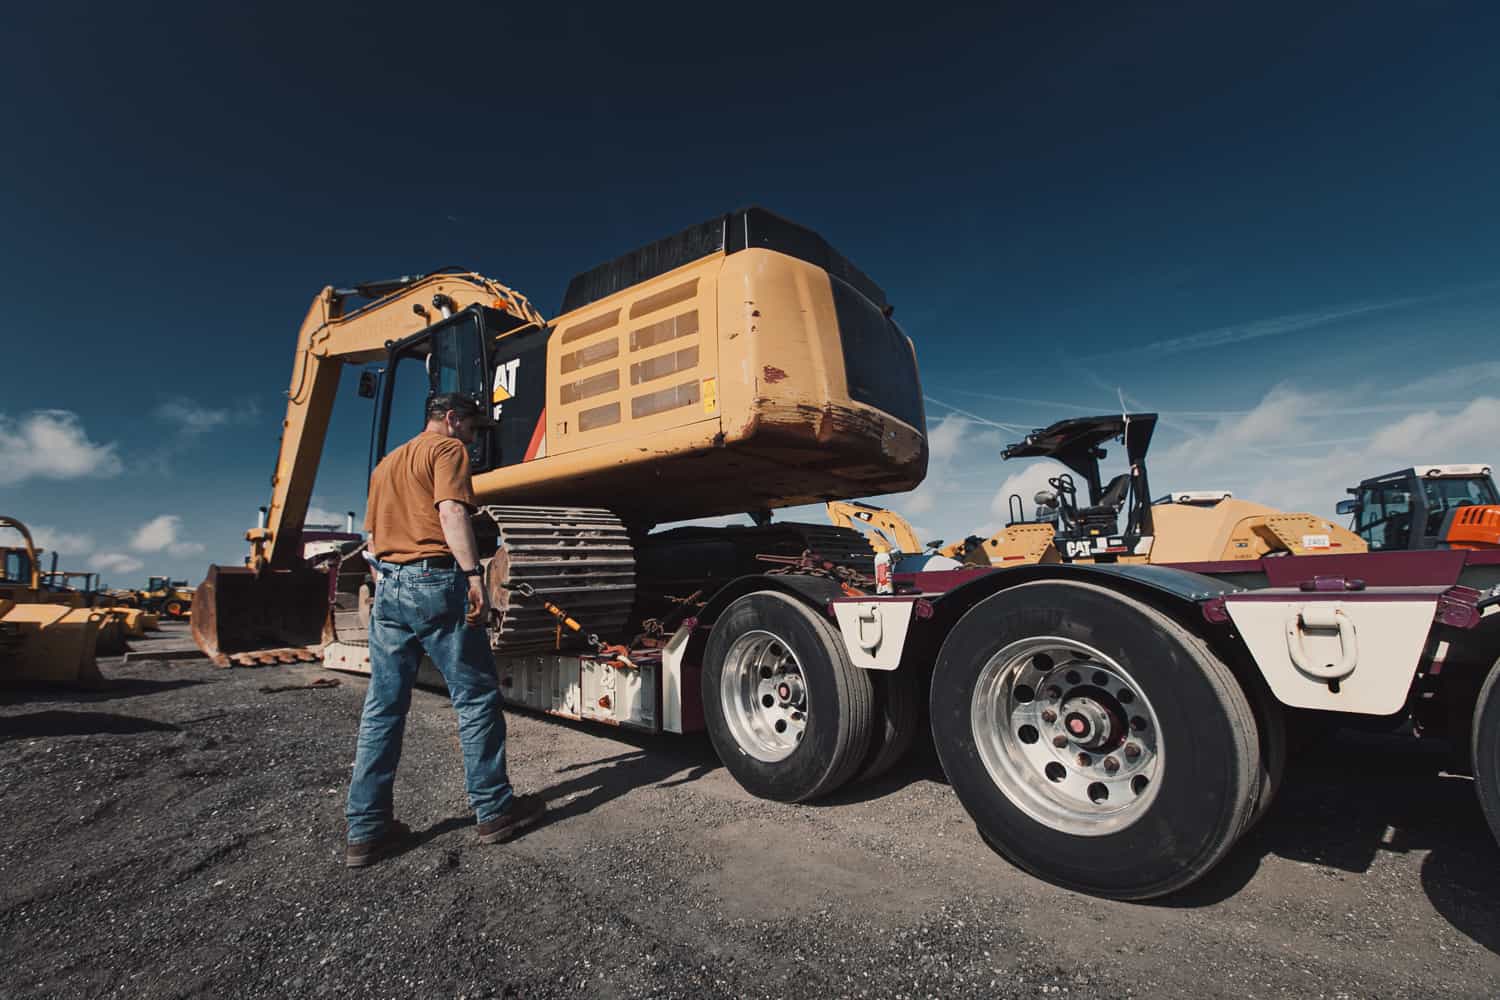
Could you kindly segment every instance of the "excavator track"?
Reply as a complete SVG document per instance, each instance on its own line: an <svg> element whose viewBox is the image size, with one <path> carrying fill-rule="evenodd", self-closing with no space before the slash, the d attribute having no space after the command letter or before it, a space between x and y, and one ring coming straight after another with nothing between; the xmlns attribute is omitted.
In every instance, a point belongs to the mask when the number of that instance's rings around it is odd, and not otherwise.
<svg viewBox="0 0 1500 1000"><path fill-rule="evenodd" d="M488 565L486 577L491 603L498 613L498 622L491 630L491 647L501 653L532 652L583 648L583 642L563 631L560 640L557 622L542 604L541 597L563 608L582 625L584 635L593 633L608 641L623 630L635 600L635 556L628 528L617 516L602 508L485 506L479 512L494 524L498 549ZM524 583L535 589L535 597L523 598L513 588Z"/></svg>

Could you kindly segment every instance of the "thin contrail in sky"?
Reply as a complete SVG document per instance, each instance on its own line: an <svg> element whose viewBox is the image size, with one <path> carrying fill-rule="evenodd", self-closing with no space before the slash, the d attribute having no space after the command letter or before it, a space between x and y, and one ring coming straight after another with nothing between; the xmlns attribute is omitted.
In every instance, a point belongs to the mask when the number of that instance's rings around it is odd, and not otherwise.
<svg viewBox="0 0 1500 1000"><path fill-rule="evenodd" d="M1025 429L1017 425L998 422L958 408L946 402L924 394L924 400L936 404L962 416L984 425L1014 433L1025 433Z"/></svg>
<svg viewBox="0 0 1500 1000"><path fill-rule="evenodd" d="M1130 349L1130 353L1146 353L1164 355L1221 347L1262 338L1301 332L1344 320L1393 310L1434 300L1440 296L1418 296L1358 303L1338 307L1284 315L1247 323L1226 326L1150 343ZM1080 359L1091 360L1116 356L1125 351L1110 351Z"/></svg>
<svg viewBox="0 0 1500 1000"><path fill-rule="evenodd" d="M1078 361L1098 360L1132 354L1167 355L1220 347L1262 338L1301 332L1348 319L1391 311L1415 305L1440 301L1469 292L1496 287L1500 282L1486 281L1425 295L1359 302L1279 316L1251 322L1226 326L1149 343L1139 347L1110 351L1074 358Z"/></svg>

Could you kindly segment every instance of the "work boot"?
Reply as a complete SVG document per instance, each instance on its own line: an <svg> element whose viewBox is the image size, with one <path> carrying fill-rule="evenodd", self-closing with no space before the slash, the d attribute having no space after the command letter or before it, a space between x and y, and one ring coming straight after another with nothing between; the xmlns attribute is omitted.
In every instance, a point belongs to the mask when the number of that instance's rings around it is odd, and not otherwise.
<svg viewBox="0 0 1500 1000"><path fill-rule="evenodd" d="M502 814L477 826L478 839L485 844L504 843L521 831L535 825L546 811L546 802L538 795L524 795L513 797L509 806Z"/></svg>
<svg viewBox="0 0 1500 1000"><path fill-rule="evenodd" d="M345 866L353 868L372 865L393 853L407 842L411 835L411 830L405 823L392 820L380 836L371 840L346 843Z"/></svg>

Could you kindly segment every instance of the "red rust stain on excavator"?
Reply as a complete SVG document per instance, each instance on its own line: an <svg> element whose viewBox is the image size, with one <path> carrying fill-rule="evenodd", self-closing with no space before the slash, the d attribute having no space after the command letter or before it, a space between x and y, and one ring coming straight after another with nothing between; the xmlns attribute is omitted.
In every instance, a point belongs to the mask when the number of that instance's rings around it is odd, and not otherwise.
<svg viewBox="0 0 1500 1000"><path fill-rule="evenodd" d="M766 381L772 384L780 382L788 377L785 371L774 366L768 365L763 368L763 375Z"/></svg>

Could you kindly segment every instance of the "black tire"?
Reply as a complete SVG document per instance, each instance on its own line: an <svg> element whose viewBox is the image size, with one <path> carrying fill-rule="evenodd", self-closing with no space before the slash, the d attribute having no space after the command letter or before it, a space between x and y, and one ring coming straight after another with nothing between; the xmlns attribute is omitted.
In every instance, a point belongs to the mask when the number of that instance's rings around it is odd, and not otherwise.
<svg viewBox="0 0 1500 1000"><path fill-rule="evenodd" d="M1491 668L1478 696L1471 731L1471 752L1474 784L1483 813L1496 840L1500 843L1500 660Z"/></svg>
<svg viewBox="0 0 1500 1000"><path fill-rule="evenodd" d="M1254 712L1259 740L1260 779L1252 811L1247 822L1246 831L1258 825L1269 810L1283 782L1289 751L1286 711L1257 672L1258 668L1247 658L1248 669L1258 674L1242 685Z"/></svg>
<svg viewBox="0 0 1500 1000"><path fill-rule="evenodd" d="M850 664L838 631L795 599L777 592L763 591L744 596L730 604L716 622L705 650L702 691L706 728L719 758L739 783L755 796L780 801L801 802L829 794L849 780L864 761L874 727L873 686L866 672ZM801 740L786 758L774 761L759 759L737 741L727 716L723 688L727 654L741 638L758 631L770 633L795 656L806 690L806 723Z"/></svg>
<svg viewBox="0 0 1500 1000"><path fill-rule="evenodd" d="M856 780L861 782L873 780L883 775L903 759L911 748L921 722L921 692L911 671L871 671L869 675L874 685L875 709L874 732L870 747Z"/></svg>
<svg viewBox="0 0 1500 1000"><path fill-rule="evenodd" d="M1180 889L1206 873L1223 857L1250 822L1261 785L1257 726L1249 702L1229 669L1198 638L1156 610L1108 589L1084 583L1044 581L1008 589L979 603L958 622L939 653L931 693L931 727L944 772L986 841L1020 867L1046 880L1079 891L1119 899L1148 899ZM1110 660L1150 708L1159 740L1159 769L1130 798L1118 797L1120 811L1107 820L1117 828L1095 835L1082 831L1105 828L1085 807L1066 819L1043 821L1018 803L1061 796L1066 783L1093 780L1058 763L1062 776L1049 786L1041 776L1058 773L1052 764L1030 771L1037 750L1021 749L1015 766L1022 779L998 778L982 757L973 712L992 711L996 702L974 700L990 660L1013 643L1031 641L1087 646ZM988 732L985 747L1056 746L1019 726L1017 734ZM1078 687L1063 695L1056 714L1072 718L1066 707L1077 692L1104 691L1095 704L1108 702L1108 684L1103 688ZM1025 701L1018 684L1005 689L1013 701ZM1066 743L1058 759L1066 762L1078 748ZM1137 742L1121 725L1122 740ZM1099 751L1119 759L1121 751Z"/></svg>

